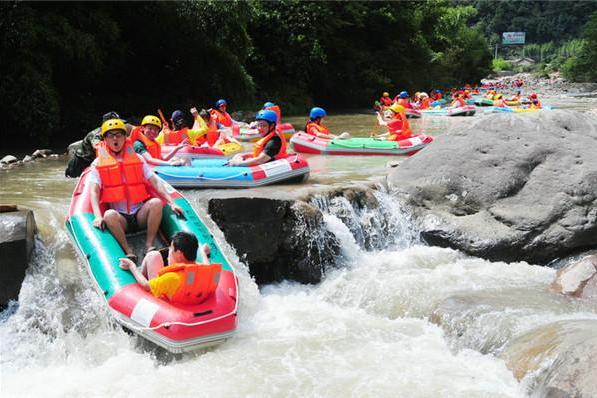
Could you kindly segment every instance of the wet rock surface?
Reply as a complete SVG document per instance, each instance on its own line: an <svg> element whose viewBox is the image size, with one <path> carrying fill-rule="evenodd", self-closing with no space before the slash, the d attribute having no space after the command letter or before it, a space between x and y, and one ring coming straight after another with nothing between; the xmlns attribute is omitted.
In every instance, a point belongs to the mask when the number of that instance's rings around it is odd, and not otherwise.
<svg viewBox="0 0 597 398"><path fill-rule="evenodd" d="M557 293L571 295L576 297L591 298L596 298L595 286L597 286L597 255L592 255L583 258L566 266L558 271L555 279L551 286L552 290Z"/></svg>
<svg viewBox="0 0 597 398"><path fill-rule="evenodd" d="M429 244L459 249L469 254L492 260L513 261L525 260L533 263L544 264L555 258L574 252L597 247L597 157L594 152L597 145L597 118L591 115L570 111L552 111L533 114L500 114L481 117L468 127L437 137L434 143L390 172L387 185L397 198L412 208L414 217L420 227L422 236Z"/></svg>
<svg viewBox="0 0 597 398"><path fill-rule="evenodd" d="M536 328L513 340L501 355L510 369L519 380L529 377L531 389L539 396L548 397L597 397L597 320L576 320L556 322Z"/></svg>
<svg viewBox="0 0 597 398"><path fill-rule="evenodd" d="M36 227L32 210L13 210L10 206L5 206L6 212L0 212L0 251L2 259L0 262L2 275L0 279L0 308L4 308L8 304L9 300L17 300L21 286L34 245L34 238Z"/></svg>

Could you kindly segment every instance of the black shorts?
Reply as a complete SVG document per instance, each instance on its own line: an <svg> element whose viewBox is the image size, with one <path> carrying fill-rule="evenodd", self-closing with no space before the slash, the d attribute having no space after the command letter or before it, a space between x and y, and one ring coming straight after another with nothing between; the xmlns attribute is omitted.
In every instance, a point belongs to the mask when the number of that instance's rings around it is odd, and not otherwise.
<svg viewBox="0 0 597 398"><path fill-rule="evenodd" d="M121 215L125 218L126 222L126 233L132 233L136 232L140 230L137 219L137 213L139 212L137 212L133 214L119 213Z"/></svg>

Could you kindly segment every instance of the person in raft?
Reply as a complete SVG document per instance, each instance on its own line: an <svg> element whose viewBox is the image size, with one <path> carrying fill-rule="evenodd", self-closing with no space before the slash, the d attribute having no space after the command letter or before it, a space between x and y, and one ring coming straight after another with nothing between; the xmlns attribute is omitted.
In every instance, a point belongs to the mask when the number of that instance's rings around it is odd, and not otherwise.
<svg viewBox="0 0 597 398"><path fill-rule="evenodd" d="M305 133L321 138L331 139L338 138L349 138L349 134L345 132L338 136L330 133L330 131L323 123L323 118L327 116L327 112L322 108L318 107L314 107L310 110L309 119L305 127Z"/></svg>
<svg viewBox="0 0 597 398"><path fill-rule="evenodd" d="M136 127L131 131L130 140L133 144L134 150L144 158L146 162L152 165L165 165L178 166L188 164L184 159L174 157L175 154L187 144L181 142L173 149L169 155L163 158L161 151L161 144L156 140L162 128L162 122L157 116L151 115L147 115L142 119L141 126Z"/></svg>
<svg viewBox="0 0 597 398"><path fill-rule="evenodd" d="M454 108L462 107L466 106L466 103L464 99L464 95L462 93L458 92L455 94L454 95L454 99L449 107Z"/></svg>
<svg viewBox="0 0 597 398"><path fill-rule="evenodd" d="M393 114L392 118L388 121L384 120L383 116L378 111L377 116L378 122L380 126L387 126L388 132L378 135L371 134L371 138L381 139L385 139L389 141L399 141L412 137L412 132L410 129L408 120L406 116L404 107L396 103L388 108Z"/></svg>
<svg viewBox="0 0 597 398"><path fill-rule="evenodd" d="M277 114L271 110L261 110L256 114L257 128L262 138L254 144L254 149L252 153L241 153L236 155L228 161L227 166L252 166L261 164L287 156L286 149L287 145L285 137L276 128Z"/></svg>
<svg viewBox="0 0 597 398"><path fill-rule="evenodd" d="M179 110L175 110L172 114L171 119L173 129L170 129L166 124L163 128L162 132L156 140L161 144L176 145L180 144L195 145L195 139L198 134L197 131L189 128L183 111Z"/></svg>
<svg viewBox="0 0 597 398"><path fill-rule="evenodd" d="M209 264L210 253L208 244L203 245L201 249L202 263L197 263L196 260L199 243L195 235L187 232L178 232L173 236L169 247L167 261L169 266L165 266L161 253L154 250L148 252L143 260L140 271L134 262L127 258L120 258L120 267L131 272L140 286L156 297L170 302L190 305L199 304L207 299L217 288L221 272L221 264Z"/></svg>
<svg viewBox="0 0 597 398"><path fill-rule="evenodd" d="M219 99L215 104L215 108L210 110L211 117L216 123L218 129L225 128L232 128L237 123L230 115L227 111L227 101L224 99Z"/></svg>
<svg viewBox="0 0 597 398"><path fill-rule="evenodd" d="M393 101L388 92L383 92L381 98L380 96L379 103L384 107L388 107L392 105Z"/></svg>
<svg viewBox="0 0 597 398"><path fill-rule="evenodd" d="M125 233L147 228L147 233L145 247L146 252L153 249L154 242L162 217L162 201L156 197L151 198L146 187L151 185L155 190L171 208L176 215L183 215L183 210L173 202L169 194L142 157L135 152L131 143L126 137L125 123L119 119L111 119L104 122L101 127L101 132L103 139L98 146L98 156L90 166L89 182L91 186L90 200L94 215L93 226L103 230L106 226L131 260L135 261L136 257L128 243ZM110 208L102 214L99 204L107 204Z"/></svg>
<svg viewBox="0 0 597 398"><path fill-rule="evenodd" d="M225 130L218 130L216 122L211 117L211 116L207 110L202 109L198 112L196 108L191 108L190 112L193 116L194 122L192 130L196 131L195 140L195 145L200 146L207 146L212 147L232 142L240 144L237 140L230 136L226 135Z"/></svg>
<svg viewBox="0 0 597 398"><path fill-rule="evenodd" d="M530 101L530 106L528 106L532 109L541 109L542 107L541 101L538 98L537 94L535 93L531 93L528 97L528 98Z"/></svg>

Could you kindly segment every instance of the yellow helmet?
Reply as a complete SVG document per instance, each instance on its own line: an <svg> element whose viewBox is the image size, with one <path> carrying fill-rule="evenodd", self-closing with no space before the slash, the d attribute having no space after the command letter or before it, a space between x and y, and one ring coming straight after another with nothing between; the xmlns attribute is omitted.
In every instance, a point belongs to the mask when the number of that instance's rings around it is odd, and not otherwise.
<svg viewBox="0 0 597 398"><path fill-rule="evenodd" d="M402 113L406 110L405 109L402 105L395 103L388 108L389 109L395 113Z"/></svg>
<svg viewBox="0 0 597 398"><path fill-rule="evenodd" d="M162 127L162 123L160 119L156 116L152 115L146 115L142 120L141 125L144 126L148 124L151 125L158 127L160 130Z"/></svg>
<svg viewBox="0 0 597 398"><path fill-rule="evenodd" d="M126 131L125 123L120 119L109 119L104 122L101 126L101 135L104 136L108 131L117 130L122 130L126 135L127 129Z"/></svg>
<svg viewBox="0 0 597 398"><path fill-rule="evenodd" d="M383 92L383 97L389 97L389 93L387 92Z"/></svg>

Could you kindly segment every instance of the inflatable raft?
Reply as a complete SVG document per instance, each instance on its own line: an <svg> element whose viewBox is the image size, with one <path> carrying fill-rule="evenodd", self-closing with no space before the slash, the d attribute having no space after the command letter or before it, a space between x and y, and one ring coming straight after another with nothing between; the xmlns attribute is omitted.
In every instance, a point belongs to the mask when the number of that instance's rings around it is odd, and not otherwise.
<svg viewBox="0 0 597 398"><path fill-rule="evenodd" d="M242 142L255 142L262 138L256 128L242 127L237 131L233 132L234 138ZM294 127L289 123L280 123L277 127L282 133L286 139L290 139L295 132Z"/></svg>
<svg viewBox="0 0 597 398"><path fill-rule="evenodd" d="M471 116L475 115L476 111L476 107L472 105L466 105L462 107L451 108L431 109L423 110L422 113L425 116Z"/></svg>
<svg viewBox="0 0 597 398"><path fill-rule="evenodd" d="M299 131L294 135L290 141L293 146L295 151L305 153L329 155L372 155L383 156L410 155L420 150L433 141L433 137L423 134L417 135L405 140L395 142L391 141L369 138L333 139L333 140L321 138Z"/></svg>
<svg viewBox="0 0 597 398"><path fill-rule="evenodd" d="M474 103L477 106L493 106L493 100L483 97L473 97Z"/></svg>
<svg viewBox="0 0 597 398"><path fill-rule="evenodd" d="M195 305L175 304L155 297L139 285L130 272L119 267L119 258L125 257L124 251L107 229L103 231L93 226L94 217L90 203L90 187L87 183L88 168L81 176L73 194L66 222L66 228L74 246L80 254L100 296L104 298L109 311L117 322L132 331L171 352L178 353L220 343L233 335L237 324L238 294L238 281L234 269L203 222L186 199L166 183L167 189L175 203L183 209L185 217L181 218L172 212L169 206L164 207L159 236L161 240L160 244L167 246L169 238L178 231L186 231L194 233L202 244L207 243L211 249L211 261L222 265L220 277L215 293L202 303ZM140 250L144 247L145 230L126 238L135 248L138 256L142 254Z"/></svg>
<svg viewBox="0 0 597 398"><path fill-rule="evenodd" d="M215 147L203 146L193 146L189 145L184 147L178 151L175 156L182 158L198 159L199 158L215 158L230 157L237 153L243 152L243 145L232 142ZM162 156L168 156L177 145L169 145L165 144L161 146Z"/></svg>
<svg viewBox="0 0 597 398"><path fill-rule="evenodd" d="M299 182L307 179L310 171L308 163L299 154L291 154L285 158L254 166L247 167L227 166L227 159L194 159L191 166L156 166L153 171L163 179L175 187L199 188L248 188L268 185L280 182Z"/></svg>

